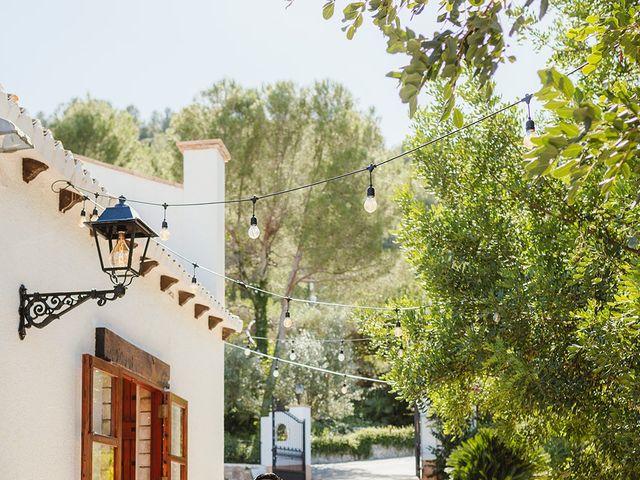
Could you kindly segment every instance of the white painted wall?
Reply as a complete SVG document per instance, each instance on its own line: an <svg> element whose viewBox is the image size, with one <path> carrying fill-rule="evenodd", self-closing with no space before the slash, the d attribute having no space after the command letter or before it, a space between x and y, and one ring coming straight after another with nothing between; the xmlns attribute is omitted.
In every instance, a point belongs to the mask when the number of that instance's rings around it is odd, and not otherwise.
<svg viewBox="0 0 640 480"><path fill-rule="evenodd" d="M124 195L129 198L161 203L192 203L225 199L225 161L215 145L208 148L192 149L184 151L184 181L182 186L160 182L112 168L108 165L85 161L84 166L113 195ZM225 272L225 224L224 205L214 205L195 207L181 207L167 208L167 219L172 236L166 243L168 247L202 265L220 273ZM159 234L163 216L163 207L131 203L146 223ZM224 280L201 270L197 273L197 280L215 295L221 302L224 298ZM190 275L192 272L191 266L184 262Z"/></svg>
<svg viewBox="0 0 640 480"><path fill-rule="evenodd" d="M87 230L77 227L79 206L66 214L60 214L57 209L58 198L49 188L52 181L61 177L52 167L28 185L22 181L19 155L0 155L0 217L3 226L0 246L0 480L80 479L81 421L81 357L83 353L94 353L95 327L103 326L171 365L171 390L189 401L189 479L223 479L223 344L220 338L220 327L210 332L205 319L194 320L192 305L179 307L173 291L162 293L159 289L160 266L132 284L125 297L101 307L90 301L41 330L30 328L24 341L18 339L18 288L23 282L30 291L53 291L111 288L111 283L100 269L94 243ZM118 177L96 169L95 175L105 175L104 184L110 187L121 180L124 192L146 197L149 185L138 181L135 186ZM184 231L181 236L175 227L174 246L187 249L188 241L202 232ZM212 263L223 261L224 255L218 246L212 256ZM214 170L221 176L224 166L221 160ZM148 222L154 226L160 223L160 214ZM210 242L220 241L221 229ZM210 228L221 225L219 218Z"/></svg>

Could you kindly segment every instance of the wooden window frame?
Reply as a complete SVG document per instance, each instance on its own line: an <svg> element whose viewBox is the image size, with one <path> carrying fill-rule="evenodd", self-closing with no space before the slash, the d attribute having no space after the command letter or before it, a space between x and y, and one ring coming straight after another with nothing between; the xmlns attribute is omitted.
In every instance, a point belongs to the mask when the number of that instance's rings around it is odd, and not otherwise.
<svg viewBox="0 0 640 480"><path fill-rule="evenodd" d="M122 418L121 403L122 381L118 367L85 353L82 358L82 414L81 479L86 480L91 480L93 475L93 444L98 443L109 446L114 448L114 479L119 480L121 476L121 422ZM93 374L94 368L112 376L111 409L111 437L94 433L93 422Z"/></svg>
<svg viewBox="0 0 640 480"><path fill-rule="evenodd" d="M187 480L188 474L188 402L184 399L170 392L165 392L163 402L165 406L164 425L164 466L164 476L168 480ZM174 403L184 410L181 427L183 443L182 448L183 456L176 456L171 454L172 434L172 407ZM171 469L172 462L182 465L180 478L172 478Z"/></svg>
<svg viewBox="0 0 640 480"><path fill-rule="evenodd" d="M122 480L122 429L123 407L122 403L123 387L123 380L126 379L151 391L152 395L152 410L158 414L152 416L151 433L158 441L152 442L151 479L174 480L188 480L188 402L165 389L163 385L149 380L123 367L89 354L82 354L82 429L81 456L81 480L92 480L93 458L93 443L95 442L114 447L114 480ZM94 368L112 376L111 433L111 437L93 433L93 374ZM182 429L183 447L183 457L171 455L171 409L172 403L179 405L184 411ZM171 479L171 461L184 465L180 479Z"/></svg>

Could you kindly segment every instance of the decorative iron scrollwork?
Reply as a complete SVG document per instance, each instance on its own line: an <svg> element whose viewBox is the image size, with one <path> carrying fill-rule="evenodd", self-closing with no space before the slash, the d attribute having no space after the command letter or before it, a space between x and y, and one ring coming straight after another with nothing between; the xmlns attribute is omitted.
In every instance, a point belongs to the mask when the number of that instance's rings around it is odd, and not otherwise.
<svg viewBox="0 0 640 480"><path fill-rule="evenodd" d="M36 292L29 294L25 286L21 285L19 289L20 302L19 313L20 318L19 327L19 336L22 341L25 337L27 328L33 327L42 329L61 316L89 300L95 299L100 307L108 302L123 297L127 288L123 285L116 285L112 290L95 290L75 292L41 293Z"/></svg>

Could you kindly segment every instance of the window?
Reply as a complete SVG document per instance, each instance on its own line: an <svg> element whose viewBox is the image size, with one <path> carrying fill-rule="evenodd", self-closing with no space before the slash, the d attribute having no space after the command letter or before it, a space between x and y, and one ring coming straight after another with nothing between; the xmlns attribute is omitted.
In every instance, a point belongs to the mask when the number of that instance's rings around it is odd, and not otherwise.
<svg viewBox="0 0 640 480"><path fill-rule="evenodd" d="M118 402L121 384L117 369L108 363L85 354L83 358L83 404L82 415L83 431L82 454L82 478L96 480L113 480L119 477L118 466L120 462L121 446L119 435L119 422L117 421L119 410Z"/></svg>
<svg viewBox="0 0 640 480"><path fill-rule="evenodd" d="M167 446L168 454L166 457L166 468L165 475L170 480L187 480L187 413L188 405L187 401L171 393L166 393L164 403L169 406L168 410L168 414L165 420L165 443Z"/></svg>
<svg viewBox="0 0 640 480"><path fill-rule="evenodd" d="M82 462L81 471L83 480L148 480L152 479L187 480L187 431L188 403L184 400L124 368L87 354L83 358L82 413Z"/></svg>

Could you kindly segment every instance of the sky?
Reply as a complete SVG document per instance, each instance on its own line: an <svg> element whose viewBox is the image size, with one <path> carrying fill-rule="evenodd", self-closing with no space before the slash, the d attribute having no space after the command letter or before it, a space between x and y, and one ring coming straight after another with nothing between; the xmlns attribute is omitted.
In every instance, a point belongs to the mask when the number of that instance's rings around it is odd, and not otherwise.
<svg viewBox="0 0 640 480"><path fill-rule="evenodd" d="M6 90L20 96L22 105L32 113L52 114L59 105L74 97L91 96L109 101L117 107L136 106L143 118L168 107L175 111L191 103L198 93L219 79L232 78L246 86L256 86L281 80L292 80L301 85L309 85L318 79L331 79L342 83L353 93L361 109L375 108L387 146L398 146L410 131L408 108L399 100L396 80L385 77L386 73L403 65L403 56L386 54L386 43L378 29L366 23L350 42L341 30L340 11L329 22L322 18L322 0L295 0L288 9L285 0L113 0L106 2L91 0L33 0L28 2L12 2L10 9L11 22L4 11L0 39L3 49L3 61L0 65L0 82ZM537 70L545 65L545 55L525 46L513 46L518 62L500 68L497 78L497 92L510 101L538 89ZM432 26L425 12L411 27L428 34ZM8 47L17 46L12 55L7 55Z"/></svg>

